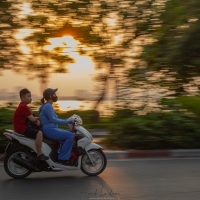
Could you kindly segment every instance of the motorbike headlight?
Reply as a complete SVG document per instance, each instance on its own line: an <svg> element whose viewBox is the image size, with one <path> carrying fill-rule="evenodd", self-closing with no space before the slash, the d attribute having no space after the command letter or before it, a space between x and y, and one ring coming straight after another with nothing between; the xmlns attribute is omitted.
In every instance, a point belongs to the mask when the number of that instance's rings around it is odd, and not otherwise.
<svg viewBox="0 0 200 200"><path fill-rule="evenodd" d="M78 125L82 125L83 123L83 122L80 116L74 114L71 118L73 118L75 120L75 124Z"/></svg>

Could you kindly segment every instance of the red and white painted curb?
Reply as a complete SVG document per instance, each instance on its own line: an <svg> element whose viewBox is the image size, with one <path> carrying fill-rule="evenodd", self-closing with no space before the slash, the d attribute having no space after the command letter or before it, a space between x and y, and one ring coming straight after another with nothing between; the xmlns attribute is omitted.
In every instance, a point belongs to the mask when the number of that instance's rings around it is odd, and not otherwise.
<svg viewBox="0 0 200 200"><path fill-rule="evenodd" d="M200 157L200 149L187 149L189 150L182 149L178 149L180 150L131 150L113 151L107 150L104 151L108 159L115 159L134 158L164 158L169 157L173 158L186 157Z"/></svg>

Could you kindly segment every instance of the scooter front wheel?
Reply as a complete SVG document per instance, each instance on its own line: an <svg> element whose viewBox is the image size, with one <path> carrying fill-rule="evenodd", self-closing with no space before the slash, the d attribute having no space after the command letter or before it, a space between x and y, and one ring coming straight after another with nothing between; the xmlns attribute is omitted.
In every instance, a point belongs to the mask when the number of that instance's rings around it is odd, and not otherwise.
<svg viewBox="0 0 200 200"><path fill-rule="evenodd" d="M107 160L105 155L104 152L100 149L92 149L85 153L82 155L81 168L82 172L90 176L94 176L98 175L103 172L107 164ZM89 155L89 157L88 158L87 152ZM92 160L92 162L90 161ZM91 160L90 159L91 157Z"/></svg>
<svg viewBox="0 0 200 200"><path fill-rule="evenodd" d="M16 179L21 179L26 177L31 174L32 171L25 168L15 163L13 159L14 159L15 156L18 156L24 159L28 160L30 157L30 155L28 151L23 148L20 148L20 147L12 151L7 154L4 160L4 168L7 174L12 177Z"/></svg>

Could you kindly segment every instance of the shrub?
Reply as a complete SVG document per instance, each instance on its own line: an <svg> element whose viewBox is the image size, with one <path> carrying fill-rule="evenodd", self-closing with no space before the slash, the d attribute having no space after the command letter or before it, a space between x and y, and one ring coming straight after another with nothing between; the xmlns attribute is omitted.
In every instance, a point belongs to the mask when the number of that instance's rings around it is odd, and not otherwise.
<svg viewBox="0 0 200 200"><path fill-rule="evenodd" d="M5 130L6 129L12 129L12 119L13 111L8 108L9 109L5 108L0 108L0 125L1 123L0 130L0 153L3 153L6 146L8 142L8 141L3 134L3 133Z"/></svg>
<svg viewBox="0 0 200 200"><path fill-rule="evenodd" d="M146 115L140 116L136 116L121 120L121 122L114 123L110 130L111 134L105 139L105 144L114 146L118 148L127 149L167 149L174 148L172 149L185 148L200 148L200 125L196 118L188 116L188 115L183 113L173 111L175 112L161 113L150 113Z"/></svg>
<svg viewBox="0 0 200 200"><path fill-rule="evenodd" d="M113 122L118 121L120 121L122 119L132 117L134 115L134 111L130 109L119 109L115 110L115 111L112 117L113 121Z"/></svg>
<svg viewBox="0 0 200 200"><path fill-rule="evenodd" d="M199 117L200 117L200 96L181 96L171 99L167 98L163 98L161 101L161 105L167 106L167 109L174 110L182 110L184 109L194 114Z"/></svg>

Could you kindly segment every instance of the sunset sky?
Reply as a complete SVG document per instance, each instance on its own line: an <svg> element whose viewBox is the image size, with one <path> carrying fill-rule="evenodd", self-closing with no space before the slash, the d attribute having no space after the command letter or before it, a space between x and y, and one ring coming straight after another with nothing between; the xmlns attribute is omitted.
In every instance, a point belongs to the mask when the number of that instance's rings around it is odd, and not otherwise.
<svg viewBox="0 0 200 200"><path fill-rule="evenodd" d="M66 51L62 54L68 56L74 60L74 63L70 63L65 66L69 73L54 73L50 74L50 76L46 85L41 85L40 81L36 76L34 79L30 79L29 74L27 71L24 73L20 72L20 73L10 70L6 70L2 71L0 78L0 90L3 89L10 92L19 92L15 89L21 87L26 87L32 91L32 93L40 96L42 92L42 88L46 87L59 88L58 94L62 96L73 96L76 90L88 90L91 94L94 89L94 77L97 72L94 68L95 64L89 56L84 56L80 55L76 50L77 44L78 46L78 41L74 40L72 36L66 36L58 38L49 38L49 45L45 46L45 50L52 51L57 47L63 47L63 51ZM28 29L24 30L20 30L15 36L19 41L19 47L25 58L30 52L30 48L22 40L28 35L26 34L31 32Z"/></svg>
<svg viewBox="0 0 200 200"><path fill-rule="evenodd" d="M94 66L92 61L91 61L89 57L80 56L76 63L70 64L68 65L69 73L62 74L56 73L58 74L52 74L47 85L47 87L59 88L59 90L58 94L64 96L73 96L75 91L78 90L87 90L92 92L94 88L94 84L93 77L95 73L93 66ZM23 74L20 74L12 71L6 70L7 71L2 71L2 75L0 77L0 89L6 89L6 91L11 92L19 92L14 90L18 87L26 87L32 91L32 93L33 93L40 96L41 92L41 85L39 81L40 80L36 78L32 80L28 79L28 77Z"/></svg>
<svg viewBox="0 0 200 200"><path fill-rule="evenodd" d="M49 38L49 45L45 46L45 50L51 51L57 47L63 47L66 52L66 48L69 51L65 54L74 59L75 63L71 63L66 65L66 69L68 69L69 73L63 73L51 74L46 87L60 88L58 94L62 96L73 96L76 90L87 90L91 92L94 90L94 85L95 83L93 79L94 75L97 73L94 69L94 64L90 57L86 56L81 56L77 53L76 48L79 42L71 36L64 36L60 38ZM4 89L9 92L17 92L16 88L22 87L26 87L31 90L33 94L40 96L42 91L41 87L42 87L38 78L30 79L29 80L29 76L22 73L17 73L11 70L2 70L0 73L0 90ZM31 34L31 29L19 29L13 36L18 40L19 44L19 48L25 55L24 57L31 52L29 47L23 39ZM20 11L18 17L23 18L32 12L30 5L31 4L23 1L19 7Z"/></svg>

